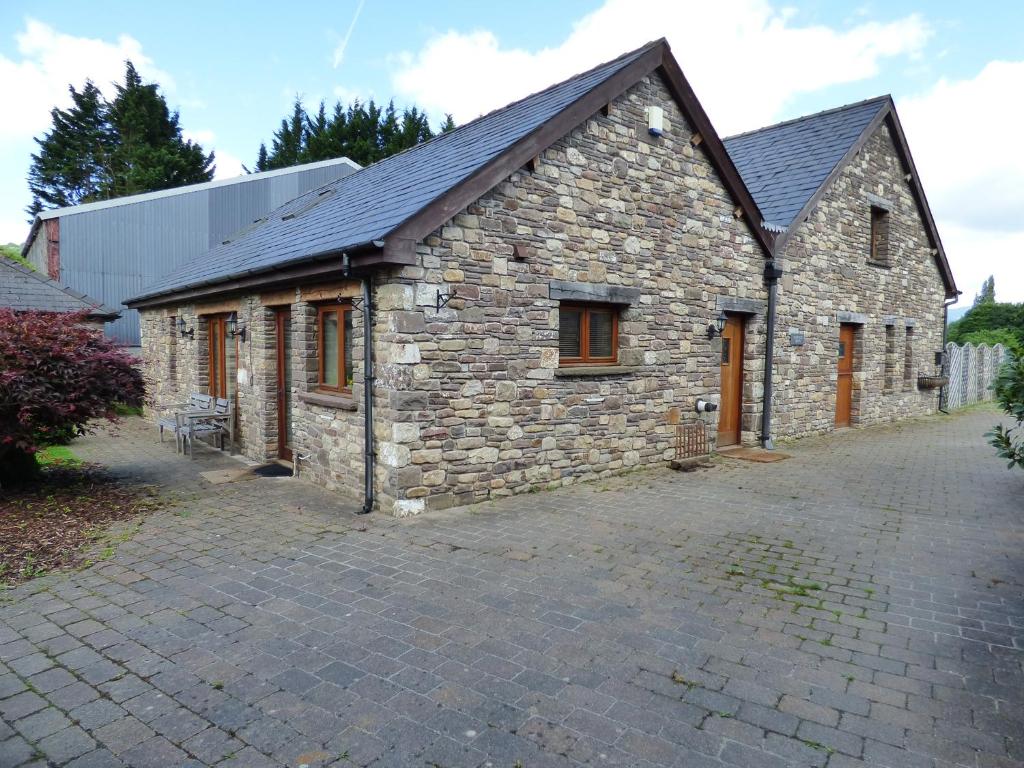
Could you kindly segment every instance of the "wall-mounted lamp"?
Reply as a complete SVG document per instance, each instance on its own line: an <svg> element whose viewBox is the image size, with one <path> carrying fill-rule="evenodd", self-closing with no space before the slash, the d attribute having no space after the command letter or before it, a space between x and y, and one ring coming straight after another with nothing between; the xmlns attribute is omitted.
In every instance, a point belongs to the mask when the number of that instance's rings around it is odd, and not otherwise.
<svg viewBox="0 0 1024 768"><path fill-rule="evenodd" d="M226 319L226 329L228 334L232 337L239 337L243 343L246 341L247 330L244 324L245 323L239 324L237 314L236 312L231 312Z"/></svg>
<svg viewBox="0 0 1024 768"><path fill-rule="evenodd" d="M717 336L721 336L726 325L727 317L723 309L715 319L714 322L709 324L707 328L707 335L710 340Z"/></svg>
<svg viewBox="0 0 1024 768"><path fill-rule="evenodd" d="M186 322L183 317L179 316L177 320L177 329L181 337L183 338L187 336L190 339L194 340L194 327L186 328Z"/></svg>

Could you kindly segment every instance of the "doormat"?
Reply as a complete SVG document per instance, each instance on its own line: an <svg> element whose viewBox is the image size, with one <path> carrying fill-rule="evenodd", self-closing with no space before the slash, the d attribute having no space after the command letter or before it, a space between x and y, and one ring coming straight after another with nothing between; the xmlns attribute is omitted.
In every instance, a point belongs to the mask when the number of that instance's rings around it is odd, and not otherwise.
<svg viewBox="0 0 1024 768"><path fill-rule="evenodd" d="M252 470L253 474L262 477L290 477L293 473L291 468L275 462L257 467Z"/></svg>
<svg viewBox="0 0 1024 768"><path fill-rule="evenodd" d="M237 469L215 470L200 472L199 475L212 484L222 484L252 479L252 475L248 467Z"/></svg>
<svg viewBox="0 0 1024 768"><path fill-rule="evenodd" d="M771 463L790 458L790 455L777 451L769 451L761 448L745 447L739 447L737 448L728 448L718 452L723 457L743 460L761 463Z"/></svg>

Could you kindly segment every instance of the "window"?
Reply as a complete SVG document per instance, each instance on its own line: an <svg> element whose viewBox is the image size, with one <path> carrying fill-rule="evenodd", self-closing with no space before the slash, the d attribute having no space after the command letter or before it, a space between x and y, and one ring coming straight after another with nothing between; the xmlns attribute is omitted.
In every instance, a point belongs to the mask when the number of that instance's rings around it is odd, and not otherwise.
<svg viewBox="0 0 1024 768"><path fill-rule="evenodd" d="M350 391L353 379L352 339L352 309L350 305L331 305L318 308L318 354L319 362L318 389L333 392Z"/></svg>
<svg viewBox="0 0 1024 768"><path fill-rule="evenodd" d="M883 208L871 206L871 228L870 261L875 264L883 266L890 266L888 249L889 239L889 212Z"/></svg>
<svg viewBox="0 0 1024 768"><path fill-rule="evenodd" d="M911 388L913 373L913 335L914 329L911 325L906 327L904 357L903 378L905 388Z"/></svg>
<svg viewBox="0 0 1024 768"><path fill-rule="evenodd" d="M617 362L618 317L616 308L600 305L561 305L559 311L559 365L610 364Z"/></svg>

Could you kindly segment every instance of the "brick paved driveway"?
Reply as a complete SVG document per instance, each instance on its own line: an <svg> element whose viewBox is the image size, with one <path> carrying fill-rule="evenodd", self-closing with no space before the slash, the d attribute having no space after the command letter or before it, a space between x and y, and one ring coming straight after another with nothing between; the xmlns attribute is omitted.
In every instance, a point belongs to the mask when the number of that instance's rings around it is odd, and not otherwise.
<svg viewBox="0 0 1024 768"><path fill-rule="evenodd" d="M117 440L97 436L81 443L80 452L137 478L180 488L178 506L148 519L114 557L73 575L47 577L8 593L0 617L0 765L143 766L541 766L1020 766L1024 760L1024 472L1007 472L980 439L994 413L977 412L800 442L786 461L766 466L726 459L710 470L688 473L658 471L404 521L351 515L356 503L289 479L260 479L214 487L196 473L231 462L211 453L190 464L140 422L129 423Z"/></svg>

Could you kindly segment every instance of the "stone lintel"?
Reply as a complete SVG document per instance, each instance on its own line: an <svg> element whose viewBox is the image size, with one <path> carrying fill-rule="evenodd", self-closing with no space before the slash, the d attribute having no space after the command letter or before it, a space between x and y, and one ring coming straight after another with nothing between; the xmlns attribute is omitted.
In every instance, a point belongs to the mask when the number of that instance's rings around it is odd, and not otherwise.
<svg viewBox="0 0 1024 768"><path fill-rule="evenodd" d="M904 318L903 323L905 327L911 328L916 327L917 323L916 319L912 318Z"/></svg>
<svg viewBox="0 0 1024 768"><path fill-rule="evenodd" d="M766 310L766 303L758 300L723 296L716 297L716 309L731 312L750 314L764 314Z"/></svg>
<svg viewBox="0 0 1024 768"><path fill-rule="evenodd" d="M866 196L868 200L873 206L887 211L891 211L895 209L895 204L889 200L881 197L872 193L868 192Z"/></svg>
<svg viewBox="0 0 1024 768"><path fill-rule="evenodd" d="M641 294L641 289L610 285L554 280L550 282L549 291L550 298L558 301L607 303L612 304L630 305L637 302Z"/></svg>
<svg viewBox="0 0 1024 768"><path fill-rule="evenodd" d="M883 322L886 327L899 325L899 320L896 316L888 315L883 317Z"/></svg>
<svg viewBox="0 0 1024 768"><path fill-rule="evenodd" d="M854 324L864 325L868 323L868 318L866 314L847 311L839 311L836 313L837 323Z"/></svg>

